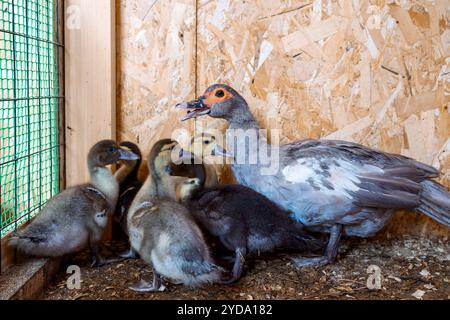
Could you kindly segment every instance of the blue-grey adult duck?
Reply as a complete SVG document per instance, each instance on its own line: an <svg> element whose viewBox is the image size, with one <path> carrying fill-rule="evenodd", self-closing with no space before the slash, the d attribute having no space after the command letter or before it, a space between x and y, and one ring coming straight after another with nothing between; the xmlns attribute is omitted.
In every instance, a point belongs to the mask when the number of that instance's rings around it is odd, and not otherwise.
<svg viewBox="0 0 450 320"><path fill-rule="evenodd" d="M26 227L15 234L8 243L29 255L44 257L56 257L76 252L84 248L89 244L93 254L93 265L101 265L106 261L99 255L98 244L108 223L108 219L112 216L118 198L119 186L110 169L106 167L121 160L137 160L138 156L127 150L121 149L115 141L105 140L99 142L92 147L89 153L87 162L90 175L89 183L68 188L50 199L36 218Z"/></svg>
<svg viewBox="0 0 450 320"><path fill-rule="evenodd" d="M257 147L246 144L243 138L236 144L244 147L245 164L234 161L232 168L234 175L239 183L252 188L261 193L291 212L293 218L316 230L330 233L330 237L324 256L312 259L300 258L296 260L298 266L327 264L335 260L341 235L368 237L373 235L382 228L397 209L407 209L423 213L445 226L450 226L450 193L441 185L431 179L438 177L439 173L435 168L403 156L382 152L352 142L328 140L302 140L279 146L269 145L266 139L259 131L259 125L252 114L246 101L241 95L229 86L218 83L208 88L204 95L193 101L181 103L176 107L191 110L182 120L208 115L214 118L222 118L229 122L229 129L241 129L240 135L254 135L258 142ZM267 174L260 169L267 169L259 157L254 165L247 158L267 148L271 155L279 154L279 167L274 174ZM227 137L227 149L233 153L236 139Z"/></svg>

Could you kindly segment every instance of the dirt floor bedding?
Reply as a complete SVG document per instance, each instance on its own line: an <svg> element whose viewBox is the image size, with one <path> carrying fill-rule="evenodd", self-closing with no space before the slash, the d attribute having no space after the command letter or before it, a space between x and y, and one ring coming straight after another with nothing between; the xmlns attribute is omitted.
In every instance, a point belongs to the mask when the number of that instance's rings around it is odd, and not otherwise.
<svg viewBox="0 0 450 320"><path fill-rule="evenodd" d="M142 260L131 260L97 268L90 268L90 257L88 252L83 252L67 261L66 265L78 265L81 269L81 289L69 290L66 285L68 274L61 272L46 292L44 299L230 299L409 299L450 299L450 246L446 238L435 240L408 237L393 239L348 240L343 241L338 262L330 266L296 270L287 254L248 256L244 277L236 284L228 286L211 285L200 289L192 289L179 285L170 285L167 292L160 293L138 294L129 290L128 286L142 277L150 280L152 276L149 268ZM381 290L370 290L367 285L368 277L376 275L378 269L381 275ZM106 249L113 247L118 250L125 247L125 243L106 243ZM369 266L377 266L370 269L372 273L368 273ZM373 277L371 282L376 287L376 282Z"/></svg>

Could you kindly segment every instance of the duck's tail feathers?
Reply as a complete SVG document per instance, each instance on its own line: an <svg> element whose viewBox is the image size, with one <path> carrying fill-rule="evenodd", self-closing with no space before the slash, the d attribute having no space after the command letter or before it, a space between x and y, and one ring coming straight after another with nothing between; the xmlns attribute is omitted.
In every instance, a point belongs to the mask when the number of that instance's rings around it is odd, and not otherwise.
<svg viewBox="0 0 450 320"><path fill-rule="evenodd" d="M17 249L29 255L43 255L42 248L46 247L47 239L45 236L37 235L28 235L23 232L16 232L10 239L8 242L8 245Z"/></svg>
<svg viewBox="0 0 450 320"><path fill-rule="evenodd" d="M425 181L421 182L423 189L420 199L421 203L416 209L421 212L443 225L450 227L450 194L445 187L434 181L430 180Z"/></svg>

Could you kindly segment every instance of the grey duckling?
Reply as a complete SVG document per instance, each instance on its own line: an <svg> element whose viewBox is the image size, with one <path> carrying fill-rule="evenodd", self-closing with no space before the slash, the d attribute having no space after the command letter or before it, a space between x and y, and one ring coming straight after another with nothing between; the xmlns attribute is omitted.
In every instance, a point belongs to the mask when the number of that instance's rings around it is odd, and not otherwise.
<svg viewBox="0 0 450 320"><path fill-rule="evenodd" d="M90 175L90 183L70 187L49 200L40 213L29 225L22 230L17 232L8 243L29 255L44 257L57 257L76 252L84 248L89 244L93 255L93 265L102 265L105 260L99 255L99 242L108 223L109 217L114 213L119 191L119 185L110 170L106 166L113 164L121 160L137 160L138 156L127 150L121 149L113 140L103 140L94 145L89 152L87 162Z"/></svg>
<svg viewBox="0 0 450 320"><path fill-rule="evenodd" d="M229 85L217 84L208 88L203 95L196 100L180 104L176 107L192 110L185 116L184 120L206 115L227 120L230 125L227 140L227 149L234 152L237 145L240 153L235 154L235 159L240 157L246 159L257 154L257 148L278 158L267 165L259 158L256 164L236 161L231 166L237 182L261 193L285 209L292 212L292 218L312 229L330 234L328 245L324 256L319 258L299 258L294 261L299 267L311 265L322 265L334 262L337 256L341 235L354 236L365 238L372 236L384 227L396 210L405 209L423 213L444 226L450 227L450 194L445 187L432 179L439 176L439 172L432 167L401 155L387 153L358 144L344 141L308 139L278 146L269 144L266 138L259 132L260 128L244 98ZM245 139L250 136L257 138L253 146L245 145ZM268 167L275 172L266 175ZM235 132L242 132L237 138Z"/></svg>
<svg viewBox="0 0 450 320"><path fill-rule="evenodd" d="M220 242L229 250L234 252L234 262L231 278L223 283L233 283L240 279L243 269L246 254L252 252L271 252L277 249L284 249L297 252L310 252L325 248L325 243L309 234L304 229L302 224L293 222L288 213L264 196L249 188L239 185L221 185L203 189L201 179L192 178L177 186L177 195L181 203L185 204L203 228L212 235L219 238Z"/></svg>
<svg viewBox="0 0 450 320"><path fill-rule="evenodd" d="M148 159L149 171L149 176L134 200L128 214L128 230L132 247L153 270L153 283L148 283L142 279L139 283L130 287L130 289L139 292L147 292L162 291L166 289L162 281L161 276L176 282L189 286L197 286L220 281L222 269L213 262L201 231L187 209L175 201L175 187L170 173L171 153L178 144L174 141L166 139L158 142L153 147Z"/></svg>

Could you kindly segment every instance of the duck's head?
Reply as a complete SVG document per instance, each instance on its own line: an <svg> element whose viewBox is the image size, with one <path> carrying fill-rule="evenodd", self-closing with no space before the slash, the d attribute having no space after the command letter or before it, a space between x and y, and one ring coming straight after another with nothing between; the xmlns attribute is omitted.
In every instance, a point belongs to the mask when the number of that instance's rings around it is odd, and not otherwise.
<svg viewBox="0 0 450 320"><path fill-rule="evenodd" d="M155 143L150 152L148 159L148 164L150 172L154 178L159 178L165 175L170 174L171 162L171 155L173 151L178 145L176 141L169 139L164 139Z"/></svg>
<svg viewBox="0 0 450 320"><path fill-rule="evenodd" d="M223 149L218 143L215 136L207 133L202 133L195 136L191 139L190 152L194 154L198 157L202 159L209 156L221 156L232 157L232 155L228 154L226 150Z"/></svg>
<svg viewBox="0 0 450 320"><path fill-rule="evenodd" d="M160 178L166 175L167 176L173 175L172 170L175 161L179 161L177 160L182 159L193 157L188 151L184 150L179 146L178 142L170 139L164 139L157 142L153 147L149 155L148 160L148 166L153 178Z"/></svg>
<svg viewBox="0 0 450 320"><path fill-rule="evenodd" d="M196 178L190 178L177 185L176 195L178 201L184 201L190 198L198 191L202 189L202 183L200 179Z"/></svg>
<svg viewBox="0 0 450 320"><path fill-rule="evenodd" d="M188 109L187 115L181 119L183 121L201 116L208 115L214 118L220 118L232 121L247 120L245 119L252 115L249 112L247 103L243 97L235 90L226 84L216 84L209 87L202 96L193 101L180 103L175 107L183 109Z"/></svg>
<svg viewBox="0 0 450 320"><path fill-rule="evenodd" d="M88 155L88 165L91 167L104 167L116 163L121 160L126 161L135 161L139 159L138 155L128 149L120 147L115 141L111 140L103 140L94 145L91 149Z"/></svg>

